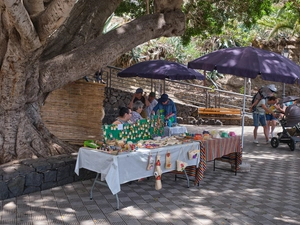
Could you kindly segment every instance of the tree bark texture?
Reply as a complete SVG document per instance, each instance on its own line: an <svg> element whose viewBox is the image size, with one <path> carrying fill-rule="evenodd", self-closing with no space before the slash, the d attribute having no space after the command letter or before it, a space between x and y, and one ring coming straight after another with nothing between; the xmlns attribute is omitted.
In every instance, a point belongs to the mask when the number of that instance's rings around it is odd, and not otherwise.
<svg viewBox="0 0 300 225"><path fill-rule="evenodd" d="M58 154L74 152L77 148L62 141L51 134L41 119L40 110L48 94L65 85L110 64L120 55L149 40L163 36L169 37L181 35L185 28L185 16L178 8L170 9L152 14L142 16L102 36L102 30L106 20L120 4L121 0L46 0L42 1L34 0L0 0L0 144L0 164L17 159L36 157L45 157Z"/></svg>

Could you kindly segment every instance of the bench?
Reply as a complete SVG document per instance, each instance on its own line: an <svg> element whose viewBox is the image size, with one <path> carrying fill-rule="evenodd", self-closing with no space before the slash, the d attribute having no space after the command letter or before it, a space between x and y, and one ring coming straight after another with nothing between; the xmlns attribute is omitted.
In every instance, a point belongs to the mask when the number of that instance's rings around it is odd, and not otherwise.
<svg viewBox="0 0 300 225"><path fill-rule="evenodd" d="M242 114L241 109L233 108L200 108L199 107L198 112L201 118L208 118L229 119L240 119L242 118Z"/></svg>

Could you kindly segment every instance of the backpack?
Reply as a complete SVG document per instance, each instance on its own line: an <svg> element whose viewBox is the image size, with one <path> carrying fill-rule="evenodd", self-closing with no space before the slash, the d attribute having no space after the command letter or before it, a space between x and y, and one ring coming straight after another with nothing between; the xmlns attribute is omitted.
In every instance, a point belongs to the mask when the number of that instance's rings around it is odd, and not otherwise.
<svg viewBox="0 0 300 225"><path fill-rule="evenodd" d="M270 90L269 90L270 88L268 86L264 87L265 86L261 87L258 91L252 98L252 100L251 104L252 106L256 99L262 100L260 99L266 99L271 96L270 94ZM256 105L252 107L252 112L255 112L256 110Z"/></svg>
<svg viewBox="0 0 300 225"><path fill-rule="evenodd" d="M252 97L251 105L253 105L253 104L258 97L260 101L261 99L265 98L263 94L263 88L260 88L256 94ZM252 107L252 112L255 112L257 110L256 106L257 104ZM260 97L257 96L260 95Z"/></svg>

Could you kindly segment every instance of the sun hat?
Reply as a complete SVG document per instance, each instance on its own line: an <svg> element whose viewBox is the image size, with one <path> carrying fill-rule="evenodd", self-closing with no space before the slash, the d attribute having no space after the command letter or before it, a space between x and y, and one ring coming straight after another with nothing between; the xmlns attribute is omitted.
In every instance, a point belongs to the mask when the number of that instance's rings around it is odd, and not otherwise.
<svg viewBox="0 0 300 225"><path fill-rule="evenodd" d="M235 132L231 131L229 132L229 136L233 137L236 136Z"/></svg>
<svg viewBox="0 0 300 225"><path fill-rule="evenodd" d="M221 134L221 137L224 138L228 138L229 136L227 132L223 131Z"/></svg>
<svg viewBox="0 0 300 225"><path fill-rule="evenodd" d="M273 84L269 84L267 87L273 92L277 92L277 89L275 85Z"/></svg>
<svg viewBox="0 0 300 225"><path fill-rule="evenodd" d="M137 90L136 88L136 93L143 93L143 89L142 88L138 88Z"/></svg>

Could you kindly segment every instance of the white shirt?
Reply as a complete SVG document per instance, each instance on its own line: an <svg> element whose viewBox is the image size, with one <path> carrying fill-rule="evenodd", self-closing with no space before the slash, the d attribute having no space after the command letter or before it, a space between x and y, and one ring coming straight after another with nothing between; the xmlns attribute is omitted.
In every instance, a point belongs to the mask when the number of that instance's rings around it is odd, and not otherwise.
<svg viewBox="0 0 300 225"><path fill-rule="evenodd" d="M151 115L151 113L154 107L157 105L158 102L155 98L146 109L147 115L149 118Z"/></svg>
<svg viewBox="0 0 300 225"><path fill-rule="evenodd" d="M266 99L261 99L257 105L256 108L258 110L256 110L258 114L264 115L266 113L264 109L262 107L263 104L266 105Z"/></svg>

